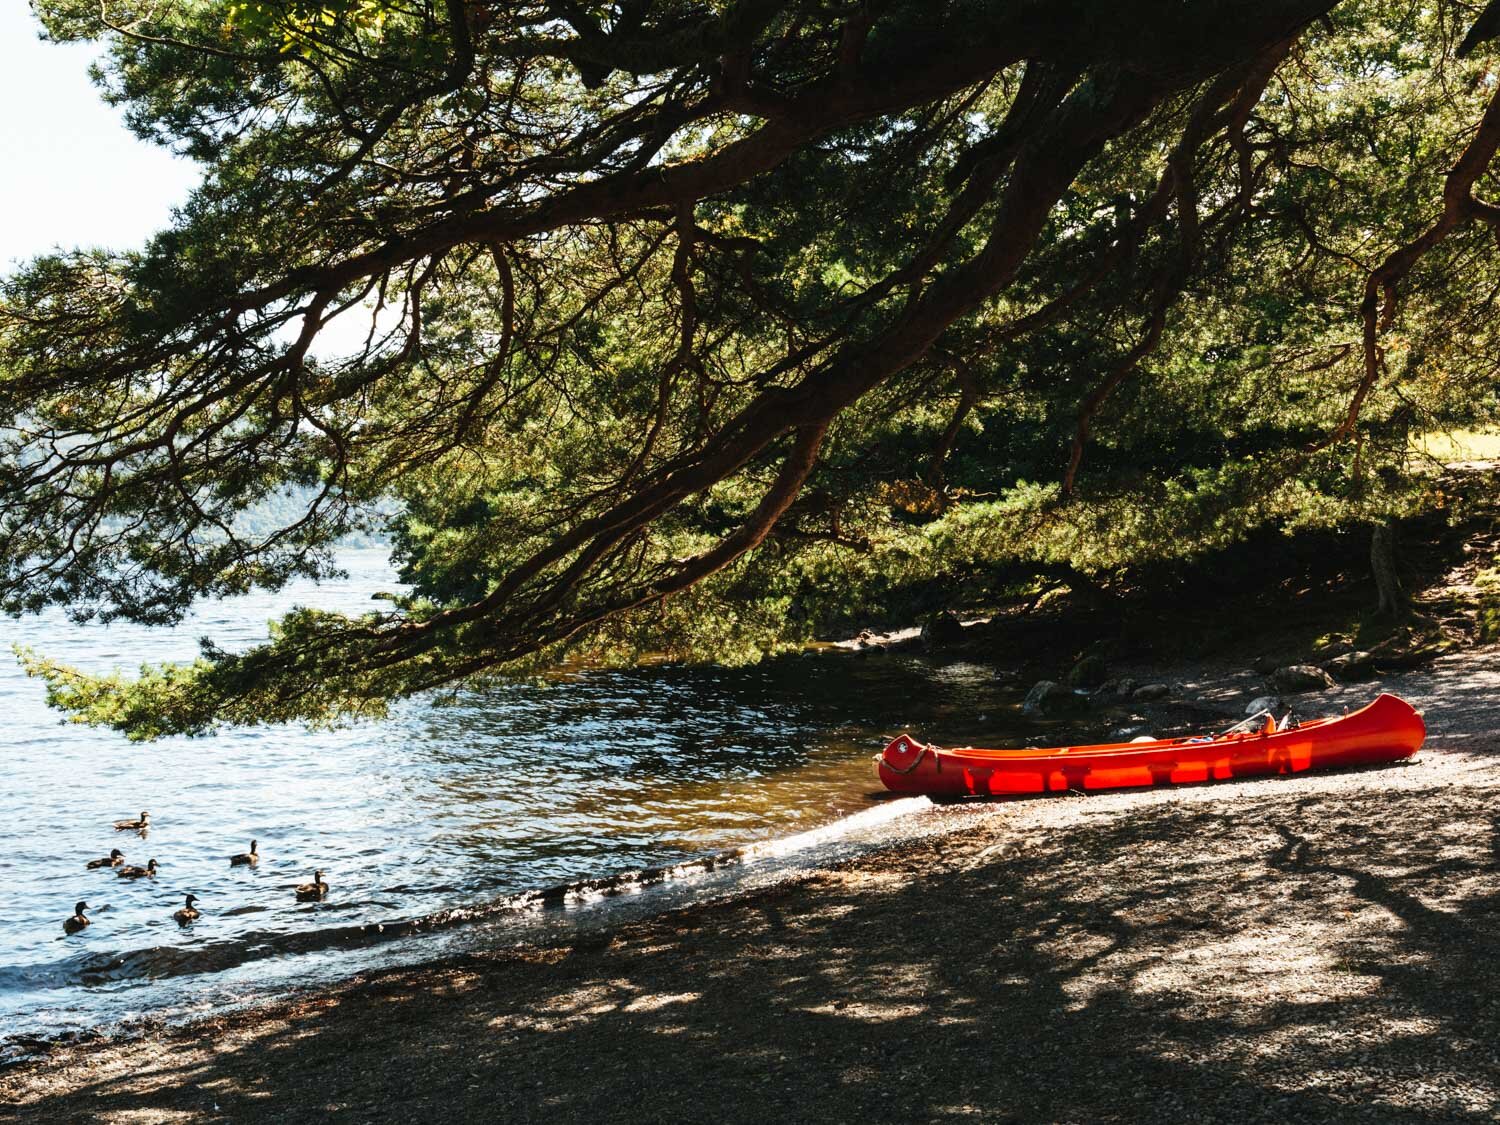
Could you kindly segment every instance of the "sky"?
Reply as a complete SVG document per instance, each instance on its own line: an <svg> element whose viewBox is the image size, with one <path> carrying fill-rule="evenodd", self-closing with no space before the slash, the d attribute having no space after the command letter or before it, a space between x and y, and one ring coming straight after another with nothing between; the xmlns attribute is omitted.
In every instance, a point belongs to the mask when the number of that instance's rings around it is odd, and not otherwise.
<svg viewBox="0 0 1500 1125"><path fill-rule="evenodd" d="M25 0L0 0L0 273L19 261L58 247L99 246L115 249L136 247L169 221L172 206L183 201L198 178L195 164L135 137L125 126L119 112L105 104L86 73L96 49L86 45L59 46L38 40L36 22Z"/></svg>
<svg viewBox="0 0 1500 1125"><path fill-rule="evenodd" d="M125 125L121 113L103 101L87 72L98 48L81 44L58 45L37 39L38 26L25 0L0 0L0 275L22 261L57 248L100 247L117 250L141 247L150 235L170 223L172 206L183 202L201 175L196 164L136 137ZM312 354L327 357L359 350L369 323L355 310L331 322L322 332Z"/></svg>

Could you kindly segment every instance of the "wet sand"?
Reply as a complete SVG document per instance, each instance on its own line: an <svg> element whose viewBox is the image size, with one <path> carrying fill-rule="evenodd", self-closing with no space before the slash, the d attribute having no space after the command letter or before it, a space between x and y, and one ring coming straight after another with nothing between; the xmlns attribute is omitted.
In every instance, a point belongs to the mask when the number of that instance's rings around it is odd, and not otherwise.
<svg viewBox="0 0 1500 1125"><path fill-rule="evenodd" d="M577 945L492 954L361 978L331 992L125 1041L73 1045L0 1073L0 1116L39 1121L620 1121L1494 1121L1500 1100L1500 650L1445 656L1428 669L1297 699L1305 715L1365 702L1384 686L1426 710L1429 742L1413 764L1331 774L975 806L957 831L819 870L774 891L632 924ZM1258 676L1201 668L1156 671L1194 699L1232 709L1262 690Z"/></svg>

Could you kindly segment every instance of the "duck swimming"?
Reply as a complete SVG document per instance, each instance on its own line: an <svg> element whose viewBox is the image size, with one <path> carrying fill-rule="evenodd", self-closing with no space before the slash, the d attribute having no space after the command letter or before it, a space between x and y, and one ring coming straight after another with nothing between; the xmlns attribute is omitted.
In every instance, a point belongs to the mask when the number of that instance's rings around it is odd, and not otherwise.
<svg viewBox="0 0 1500 1125"><path fill-rule="evenodd" d="M257 849L258 840L252 839L249 852L230 856L230 866L253 865L258 863L259 857Z"/></svg>
<svg viewBox="0 0 1500 1125"><path fill-rule="evenodd" d="M88 861L86 865L87 870L121 865L125 859L124 854L120 849L116 848L111 851L109 856Z"/></svg>
<svg viewBox="0 0 1500 1125"><path fill-rule="evenodd" d="M328 884L323 881L321 870L315 870L314 882L298 885L295 889L297 901L318 901L325 897L328 891Z"/></svg>
<svg viewBox="0 0 1500 1125"><path fill-rule="evenodd" d="M173 913L173 918L181 925L187 925L200 917L200 912L193 905L197 898L195 894L189 893L185 895L185 906Z"/></svg>
<svg viewBox="0 0 1500 1125"><path fill-rule="evenodd" d="M123 820L114 822L114 828L117 830L126 830L141 831L149 828L149 811L142 810L139 820Z"/></svg>
<svg viewBox="0 0 1500 1125"><path fill-rule="evenodd" d="M157 861L153 857L145 867L137 866L124 866L117 874L119 878L134 879L145 877L155 877L158 869Z"/></svg>
<svg viewBox="0 0 1500 1125"><path fill-rule="evenodd" d="M91 919L85 916L84 911L89 907L85 901L80 901L75 904L75 914L64 921L63 928L65 933L71 935L79 932L91 924Z"/></svg>

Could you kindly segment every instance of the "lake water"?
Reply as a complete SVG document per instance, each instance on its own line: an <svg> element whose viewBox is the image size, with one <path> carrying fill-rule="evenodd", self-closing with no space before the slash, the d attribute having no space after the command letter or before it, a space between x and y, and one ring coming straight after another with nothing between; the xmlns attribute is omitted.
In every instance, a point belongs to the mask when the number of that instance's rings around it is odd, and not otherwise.
<svg viewBox="0 0 1500 1125"><path fill-rule="evenodd" d="M146 744L63 722L10 659L0 660L0 756L0 877L8 891L0 929L0 1033L46 1033L174 1013L451 950L526 938L559 899L526 892L609 875L691 862L692 858L799 833L855 814L851 826L890 820L869 760L886 738L908 727L937 741L1005 744L1037 733L1018 716L1019 693L986 665L931 663L914 657L818 654L738 670L674 668L578 673L545 685L518 684L462 693L452 702L408 701L387 720L329 733L279 726ZM267 621L296 603L359 612L395 583L382 551L346 551L347 579L210 604L176 630L73 625L58 612L18 622L0 618L0 635L91 671L193 657L200 634L233 648L263 640ZM135 865L158 859L158 877L131 882L83 865L114 847ZM321 867L331 892L320 904L295 901L294 886L309 879ZM92 927L70 938L60 928L79 898L91 903ZM185 929L171 919L187 891L198 895L202 919ZM111 830L112 823L150 810L149 836ZM228 866L254 837L262 858L255 868ZM569 902L591 898L575 884Z"/></svg>

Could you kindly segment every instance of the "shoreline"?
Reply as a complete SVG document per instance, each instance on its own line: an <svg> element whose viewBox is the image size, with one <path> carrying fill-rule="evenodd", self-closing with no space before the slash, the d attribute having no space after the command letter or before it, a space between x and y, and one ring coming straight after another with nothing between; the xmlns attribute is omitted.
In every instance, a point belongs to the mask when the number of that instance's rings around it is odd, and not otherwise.
<svg viewBox="0 0 1500 1125"><path fill-rule="evenodd" d="M337 987L169 1029L68 1046L0 1071L0 1099L20 1120L311 1120L346 1111L365 1121L449 1115L511 1120L1019 1119L1139 1120L1168 1113L1210 1119L1490 1120L1500 1107L1500 935L1500 820L1500 649L1443 656L1427 668L1302 698L1325 708L1391 689L1428 712L1429 741L1411 766L964 806L984 811L955 830L821 865L778 885L606 929L570 943L491 952L362 974ZM1183 678L1196 697L1229 703L1258 681L1225 669Z"/></svg>
<svg viewBox="0 0 1500 1125"><path fill-rule="evenodd" d="M816 870L816 848L848 843L861 850L887 850L917 836L963 830L969 820L993 809L987 801L942 802L896 814L895 806L910 804L912 795L884 791L872 767L866 806L815 826L781 836L766 837L661 864L524 888L484 903L441 910L433 914L360 923L344 928L345 945L329 948L340 954L369 950L378 960L324 971L310 984L266 983L247 987L242 974L231 982L226 974L255 965L255 961L202 972L205 984L218 977L238 994L223 1007L232 1013L266 1011L393 973L423 970L463 960L471 951L466 943L482 939L473 930L509 920L515 924L515 934L491 934L491 948L520 949L565 946L567 935L592 933L764 892L767 878L757 865L798 854L790 863L794 872L810 857ZM207 1005L181 998L135 1016L98 1018L93 1022L0 1034L0 1072L45 1059L50 1052L72 1046L135 1041L146 1035L172 1033L198 1024ZM1178 697L1148 707L1167 726L1181 726L1181 710L1210 725L1229 713L1178 693ZM877 650L895 653L921 648L918 626L872 637ZM447 947L379 960L379 952L407 940L437 937ZM1130 705L1106 700L1088 718L1104 738L1103 727L1124 717ZM906 821L910 827L871 841L862 822ZM866 642L857 638L827 644L831 653L857 653ZM624 906L619 918L588 917L587 911L607 912L610 904ZM965 620L965 626L983 625L989 618ZM997 667L993 674L1002 679L1015 675ZM944 816L962 823L942 825ZM655 895L666 902L641 901Z"/></svg>
<svg viewBox="0 0 1500 1125"><path fill-rule="evenodd" d="M925 798L880 792L867 807L807 829L687 857L669 863L590 876L516 891L479 906L451 908L436 915L349 926L347 935L366 938L370 943L339 947L338 952L379 951L412 939L436 937L454 948L332 972L310 985L270 985L230 1001L224 1009L236 1015L289 1006L357 982L459 963L475 952L467 943L489 940L486 952L523 951L589 942L598 933L714 904L766 893L837 852L875 852L918 837L956 830L949 822L957 811L938 807ZM49 1052L80 1044L97 1045L138 1040L144 1035L191 1029L206 1018L196 1006L165 1007L158 1012L58 1030L0 1034L0 1072L45 1058ZM208 970L199 978L208 984L227 970ZM971 805L960 816L984 815L978 806ZM480 934L480 928L508 925L508 929Z"/></svg>

